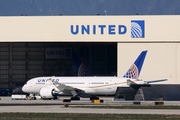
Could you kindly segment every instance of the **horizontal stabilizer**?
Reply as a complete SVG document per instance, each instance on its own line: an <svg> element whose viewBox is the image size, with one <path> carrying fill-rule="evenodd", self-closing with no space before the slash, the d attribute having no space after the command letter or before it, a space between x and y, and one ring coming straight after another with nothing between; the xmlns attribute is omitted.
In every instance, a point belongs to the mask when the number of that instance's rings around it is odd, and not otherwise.
<svg viewBox="0 0 180 120"><path fill-rule="evenodd" d="M153 83L158 82L167 81L169 79L164 79L160 80L156 80L150 81L144 81L148 83Z"/></svg>
<svg viewBox="0 0 180 120"><path fill-rule="evenodd" d="M137 84L134 82L128 79L127 82L127 83L131 88L138 89L141 87L150 87L152 85L146 84Z"/></svg>
<svg viewBox="0 0 180 120"><path fill-rule="evenodd" d="M130 87L135 89L139 89L141 87L151 87L151 85L149 84L131 84Z"/></svg>
<svg viewBox="0 0 180 120"><path fill-rule="evenodd" d="M128 79L127 82L128 85L136 84L136 83Z"/></svg>

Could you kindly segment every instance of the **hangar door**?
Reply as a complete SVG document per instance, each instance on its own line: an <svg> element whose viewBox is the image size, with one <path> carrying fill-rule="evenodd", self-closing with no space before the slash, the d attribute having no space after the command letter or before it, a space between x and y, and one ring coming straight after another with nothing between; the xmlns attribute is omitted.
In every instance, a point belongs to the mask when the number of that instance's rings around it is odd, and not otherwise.
<svg viewBox="0 0 180 120"><path fill-rule="evenodd" d="M72 56L66 57L52 58L47 55L47 51L48 49L52 50L58 48L65 50L69 48L70 52L74 51L85 65L89 71L91 76L112 76L117 75L117 43L73 43L51 42L41 43L37 42L33 43L34 42L23 42L25 43L17 42L12 43L0 43L0 89L9 89L11 90L17 87L21 87L26 81L32 78L42 76L77 76L77 72L76 72L74 60Z"/></svg>

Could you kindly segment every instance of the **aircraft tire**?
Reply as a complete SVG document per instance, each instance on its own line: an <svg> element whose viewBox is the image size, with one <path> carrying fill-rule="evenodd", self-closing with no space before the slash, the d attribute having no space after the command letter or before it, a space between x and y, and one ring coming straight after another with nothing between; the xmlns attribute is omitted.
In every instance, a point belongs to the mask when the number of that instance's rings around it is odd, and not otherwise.
<svg viewBox="0 0 180 120"><path fill-rule="evenodd" d="M71 100L80 100L80 97L71 97Z"/></svg>
<svg viewBox="0 0 180 120"><path fill-rule="evenodd" d="M90 100L99 100L99 97L95 96L91 97L90 96Z"/></svg>
<svg viewBox="0 0 180 120"><path fill-rule="evenodd" d="M71 102L71 99L63 99L63 102Z"/></svg>

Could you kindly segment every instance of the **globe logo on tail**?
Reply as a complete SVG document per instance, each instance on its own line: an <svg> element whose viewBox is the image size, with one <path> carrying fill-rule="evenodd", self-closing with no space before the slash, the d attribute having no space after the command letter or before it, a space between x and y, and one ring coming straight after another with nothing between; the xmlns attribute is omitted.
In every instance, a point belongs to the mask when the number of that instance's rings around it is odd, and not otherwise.
<svg viewBox="0 0 180 120"><path fill-rule="evenodd" d="M138 75L139 77L138 73L138 69L136 65L134 63L123 77L128 78L134 79L138 79Z"/></svg>
<svg viewBox="0 0 180 120"><path fill-rule="evenodd" d="M131 37L134 38L144 38L144 21L138 21L140 20L136 21L138 20L134 21L131 21Z"/></svg>
<svg viewBox="0 0 180 120"><path fill-rule="evenodd" d="M82 63L79 68L78 72L78 76L90 76L91 74L90 73L84 64Z"/></svg>

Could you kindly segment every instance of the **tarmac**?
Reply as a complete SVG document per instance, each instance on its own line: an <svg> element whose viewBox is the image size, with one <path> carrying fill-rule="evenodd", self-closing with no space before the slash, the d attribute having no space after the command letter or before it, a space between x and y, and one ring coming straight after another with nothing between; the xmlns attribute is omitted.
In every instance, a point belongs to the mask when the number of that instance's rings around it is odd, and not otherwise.
<svg viewBox="0 0 180 120"><path fill-rule="evenodd" d="M2 113L9 112L18 113L16 112L25 113L87 113L104 114L158 114L175 115L180 115L180 110L176 110L160 109L101 109L83 108L66 108L62 106L7 106L5 107L1 106L0 108L0 112Z"/></svg>
<svg viewBox="0 0 180 120"><path fill-rule="evenodd" d="M0 112L3 113L8 112L6 113L13 112L17 112L36 113L87 113L106 114L157 114L180 115L180 110L176 109L177 110L167 109L108 109L104 109L84 108L77 108L65 107L65 104L68 104L69 106L80 105L89 105L87 106L97 105L108 106L113 105L117 106L128 105L134 105L134 102L136 101L113 101L113 97L99 97L105 101L102 103L93 103L88 99L90 98L81 98L81 100L79 101L65 102L61 101L64 99L68 99L70 97L61 97L61 99L55 100L11 100L11 97L1 97L0 104ZM175 105L180 106L180 101L163 101L164 103L164 105ZM155 101L137 101L136 102L141 104L139 105L154 105Z"/></svg>

